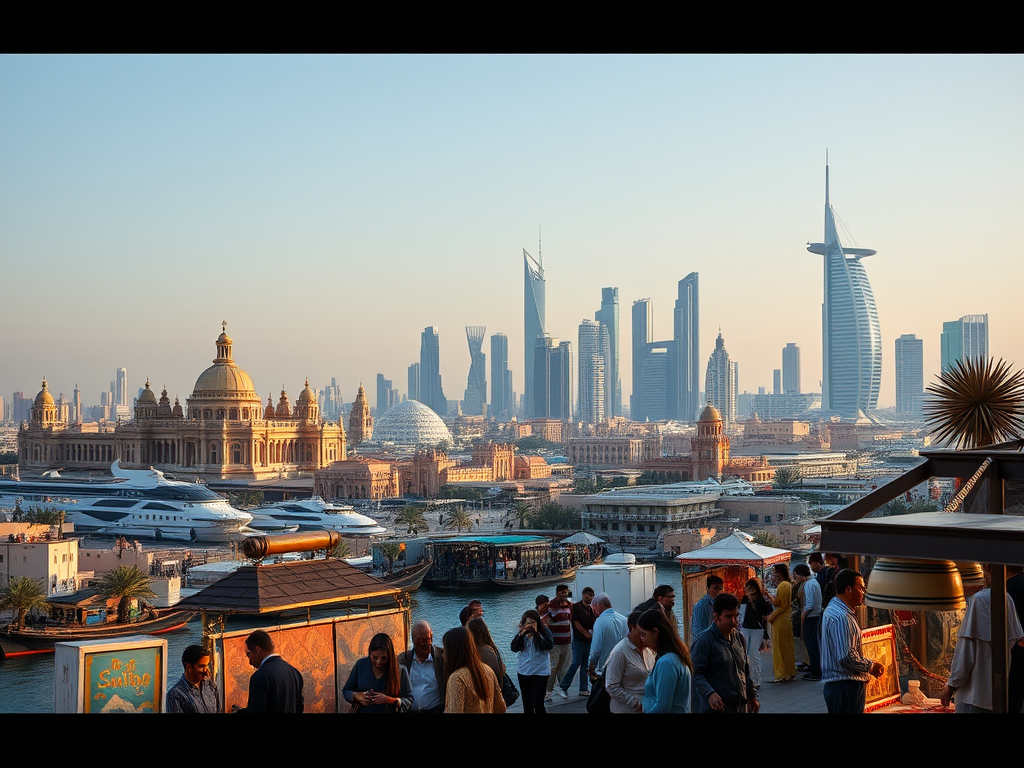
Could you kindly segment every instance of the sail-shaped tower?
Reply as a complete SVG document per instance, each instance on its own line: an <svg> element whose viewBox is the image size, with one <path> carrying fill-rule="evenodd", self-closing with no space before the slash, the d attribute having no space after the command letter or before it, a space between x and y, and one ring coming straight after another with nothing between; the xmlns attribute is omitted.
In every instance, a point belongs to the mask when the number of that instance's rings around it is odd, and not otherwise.
<svg viewBox="0 0 1024 768"><path fill-rule="evenodd" d="M824 256L824 300L822 313L823 365L822 388L822 410L834 411L844 418L856 418L876 409L881 379L881 360L882 354L880 325L874 296L862 263L863 258L877 253L873 249L842 246L837 232L834 213L829 200L829 168L826 160L824 243L808 243L808 252Z"/></svg>

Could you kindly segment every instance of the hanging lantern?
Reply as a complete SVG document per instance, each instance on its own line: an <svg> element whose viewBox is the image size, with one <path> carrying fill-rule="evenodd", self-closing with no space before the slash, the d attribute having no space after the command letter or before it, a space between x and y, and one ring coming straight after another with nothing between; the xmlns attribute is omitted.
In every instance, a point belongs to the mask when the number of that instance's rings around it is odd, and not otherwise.
<svg viewBox="0 0 1024 768"><path fill-rule="evenodd" d="M865 602L870 607L892 610L919 611L946 611L964 608L966 604L961 576L954 562L946 561L880 558L875 564L870 573Z"/></svg>

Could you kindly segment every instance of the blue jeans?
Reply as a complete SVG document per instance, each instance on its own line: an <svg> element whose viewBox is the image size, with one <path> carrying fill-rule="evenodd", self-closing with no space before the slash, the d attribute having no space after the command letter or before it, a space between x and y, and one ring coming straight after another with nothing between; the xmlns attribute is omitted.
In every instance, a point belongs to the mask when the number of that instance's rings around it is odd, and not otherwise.
<svg viewBox="0 0 1024 768"><path fill-rule="evenodd" d="M839 680L825 683L823 687L823 695L829 714L863 714L866 701L866 683L853 680Z"/></svg>
<svg viewBox="0 0 1024 768"><path fill-rule="evenodd" d="M588 663L591 644L591 640L573 640L571 644L572 654L572 661L570 666L560 682L560 686L566 693L571 685L574 674L579 670L579 691L584 692L589 690Z"/></svg>

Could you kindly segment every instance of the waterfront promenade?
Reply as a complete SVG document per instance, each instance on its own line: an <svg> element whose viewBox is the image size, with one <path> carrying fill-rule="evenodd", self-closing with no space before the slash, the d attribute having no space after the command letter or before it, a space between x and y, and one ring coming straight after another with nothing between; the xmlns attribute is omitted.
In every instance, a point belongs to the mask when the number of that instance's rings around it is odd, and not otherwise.
<svg viewBox="0 0 1024 768"><path fill-rule="evenodd" d="M764 683L759 690L758 695L761 706L760 712L766 714L806 714L811 713L828 714L822 694L822 683L801 680L799 674L795 681L780 684ZM586 698L575 695L575 686L570 691L569 699L562 699L556 694L551 702L545 704L548 714L586 714ZM771 653L764 653L762 657L762 669L771 670L772 666ZM508 709L507 714L523 714L521 697L513 706Z"/></svg>

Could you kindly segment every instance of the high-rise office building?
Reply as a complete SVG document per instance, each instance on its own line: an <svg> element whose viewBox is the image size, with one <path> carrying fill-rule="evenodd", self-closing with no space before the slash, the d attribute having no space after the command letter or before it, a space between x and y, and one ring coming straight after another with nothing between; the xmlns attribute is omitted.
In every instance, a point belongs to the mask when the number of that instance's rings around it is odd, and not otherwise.
<svg viewBox="0 0 1024 768"><path fill-rule="evenodd" d="M921 414L924 392L923 357L923 341L912 334L904 334L895 340L896 411L908 414Z"/></svg>
<svg viewBox="0 0 1024 768"><path fill-rule="evenodd" d="M447 400L443 392L439 361L439 338L437 326L425 327L421 335L421 344L419 378L420 401L441 416L447 415L448 407Z"/></svg>
<svg viewBox="0 0 1024 768"><path fill-rule="evenodd" d="M579 389L578 404L580 420L592 424L597 424L605 420L607 416L606 386L607 382L606 367L610 346L607 326L596 321L582 320L578 330L578 369Z"/></svg>
<svg viewBox="0 0 1024 768"><path fill-rule="evenodd" d="M73 391L72 411L73 423L78 424L84 422L84 415L82 407L81 391L77 382Z"/></svg>
<svg viewBox="0 0 1024 768"><path fill-rule="evenodd" d="M116 384L114 405L130 406L127 384L127 373L126 368L122 367L117 370L115 379Z"/></svg>
<svg viewBox="0 0 1024 768"><path fill-rule="evenodd" d="M686 421L695 421L701 408L700 397L699 309L699 286L698 273L692 272L678 283L678 297L675 303L674 312L672 397L674 406L668 417Z"/></svg>
<svg viewBox="0 0 1024 768"><path fill-rule="evenodd" d="M491 397L489 415L501 421L508 421L513 414L512 401L511 372L508 367L508 337L502 333L496 333L491 335Z"/></svg>
<svg viewBox="0 0 1024 768"><path fill-rule="evenodd" d="M535 379L534 371L535 349L535 339L545 333L545 283L543 263L540 251L538 251L539 260L534 260L524 248L524 336L525 364L524 405L527 413L533 413L536 409L532 406L531 395Z"/></svg>
<svg viewBox="0 0 1024 768"><path fill-rule="evenodd" d="M643 420L656 421L669 419L671 364L671 342L664 342L653 342L644 346L641 365L640 384L640 396L643 408Z"/></svg>
<svg viewBox="0 0 1024 768"><path fill-rule="evenodd" d="M782 389L784 394L798 394L801 392L800 385L800 379L801 375L800 368L800 348L794 343L788 343L782 352Z"/></svg>
<svg viewBox="0 0 1024 768"><path fill-rule="evenodd" d="M645 355L645 346L653 341L653 306L649 297L634 302L632 306L632 344L631 348L632 362L632 381L630 403L630 418L637 421L644 421L647 417L643 395L642 377L643 363Z"/></svg>
<svg viewBox="0 0 1024 768"><path fill-rule="evenodd" d="M736 405L735 370L729 355L724 346L724 340L720 332L716 340L716 349L710 356L707 366L705 385L706 398L720 413L726 426L733 424L736 419Z"/></svg>
<svg viewBox="0 0 1024 768"><path fill-rule="evenodd" d="M384 378L383 373L378 373L376 381L377 398L376 401L376 417L378 418L385 413L392 407L398 403L398 392L394 389L392 380Z"/></svg>
<svg viewBox="0 0 1024 768"><path fill-rule="evenodd" d="M988 314L983 314L965 315L956 321L944 322L940 342L940 356L942 373L950 370L957 361L972 359L986 361L989 356L988 329Z"/></svg>
<svg viewBox="0 0 1024 768"><path fill-rule="evenodd" d="M783 394L783 377L781 369L773 369L773 394L778 395Z"/></svg>
<svg viewBox="0 0 1024 768"><path fill-rule="evenodd" d="M531 400L533 418L547 418L568 420L573 418L573 390L574 384L571 342L561 340L548 334L542 334L535 339L534 352L534 380L532 389L534 396Z"/></svg>
<svg viewBox="0 0 1024 768"><path fill-rule="evenodd" d="M834 213L829 201L829 168L826 162L824 243L809 243L808 252L824 256L824 300L822 312L823 364L822 389L822 409L834 411L844 418L853 418L876 409L881 379L882 352L880 326L874 296L862 263L863 258L877 253L874 249L845 247L841 244L836 227Z"/></svg>
<svg viewBox="0 0 1024 768"><path fill-rule="evenodd" d="M622 398L619 363L620 357L620 329L618 288L614 287L602 288L602 300L600 309L595 313L595 318L606 330L608 338L608 350L605 354L605 377L606 409L609 417L622 416Z"/></svg>
<svg viewBox="0 0 1024 768"><path fill-rule="evenodd" d="M466 326L466 332L471 362L464 398L463 412L468 415L483 415L487 392L486 369L486 355L482 352L482 348L485 336L485 326Z"/></svg>
<svg viewBox="0 0 1024 768"><path fill-rule="evenodd" d="M413 363L408 367L407 376L408 399L413 400L422 401L420 395L420 363Z"/></svg>

